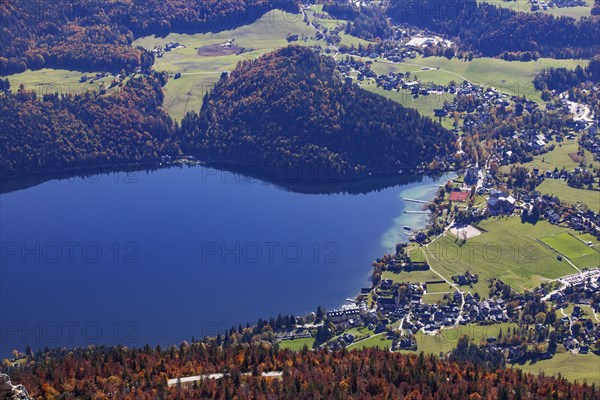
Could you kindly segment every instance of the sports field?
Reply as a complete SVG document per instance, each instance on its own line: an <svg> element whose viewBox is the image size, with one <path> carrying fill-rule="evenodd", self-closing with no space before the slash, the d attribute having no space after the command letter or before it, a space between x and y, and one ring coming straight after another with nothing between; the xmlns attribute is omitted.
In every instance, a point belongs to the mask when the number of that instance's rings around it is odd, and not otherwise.
<svg viewBox="0 0 600 400"><path fill-rule="evenodd" d="M556 235L551 236L541 239L541 241L548 245L567 257L571 259L593 254L597 254L598 252L578 239L577 239L568 233L561 233Z"/></svg>
<svg viewBox="0 0 600 400"><path fill-rule="evenodd" d="M544 243L571 260L574 264L580 268L591 268L600 266L600 252L592 247L587 245L582 241L568 233L564 232L559 234L540 239Z"/></svg>

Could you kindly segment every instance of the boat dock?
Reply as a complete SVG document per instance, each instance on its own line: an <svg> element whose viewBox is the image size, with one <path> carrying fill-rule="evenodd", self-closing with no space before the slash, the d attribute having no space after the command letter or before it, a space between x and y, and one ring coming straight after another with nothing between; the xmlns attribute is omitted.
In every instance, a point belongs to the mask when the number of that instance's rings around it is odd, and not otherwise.
<svg viewBox="0 0 600 400"><path fill-rule="evenodd" d="M404 201L419 203L426 204L431 204L434 202L429 201L406 198L403 198Z"/></svg>

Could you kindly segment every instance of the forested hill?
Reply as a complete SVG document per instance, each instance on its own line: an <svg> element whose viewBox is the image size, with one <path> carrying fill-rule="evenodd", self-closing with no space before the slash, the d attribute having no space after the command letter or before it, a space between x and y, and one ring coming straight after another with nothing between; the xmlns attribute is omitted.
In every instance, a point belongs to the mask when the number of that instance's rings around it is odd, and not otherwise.
<svg viewBox="0 0 600 400"><path fill-rule="evenodd" d="M17 93L5 93L0 96L0 167L2 179L30 175L44 175L50 172L79 167L92 168L100 166L115 166L121 164L151 162L158 160L161 154L177 154L177 144L172 140L174 125L171 119L160 107L163 100L162 85L166 80L162 74L156 73L150 76L131 78L123 88L117 92L106 94L88 92L82 95L70 96L47 95L40 97L21 88Z"/></svg>
<svg viewBox="0 0 600 400"><path fill-rule="evenodd" d="M518 12L486 3L479 4L477 0L456 0L447 2L436 0L410 0L406 1L391 1L387 14L397 23L405 23L428 29L454 37L458 37L464 47L486 56L496 56L506 52L536 52L543 57L568 58L590 58L600 51L600 16L591 16L577 20L567 17L555 17L547 14Z"/></svg>
<svg viewBox="0 0 600 400"><path fill-rule="evenodd" d="M239 65L228 78L222 79L205 99L200 114L189 113L182 122L181 132L185 152L196 154L204 160L289 167L302 167L303 178L311 179L314 171L321 176L356 176L367 173L387 174L423 163L430 163L434 157L454 151L455 146L452 134L437 123L378 95L367 92L346 81L336 73L334 61L302 46L290 46Z"/></svg>

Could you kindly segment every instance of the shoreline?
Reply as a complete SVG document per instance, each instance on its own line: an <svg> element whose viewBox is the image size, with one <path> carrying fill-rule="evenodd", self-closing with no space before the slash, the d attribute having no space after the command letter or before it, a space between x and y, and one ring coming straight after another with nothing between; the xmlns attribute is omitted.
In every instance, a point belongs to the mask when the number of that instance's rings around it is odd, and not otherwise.
<svg viewBox="0 0 600 400"><path fill-rule="evenodd" d="M184 155L173 159L125 163L89 165L78 165L63 167L48 167L22 172L6 172L0 175L0 195L27 189L56 180L65 180L79 178L85 178L107 174L145 171L150 172L168 168L188 166L198 166L212 169L220 173L230 173L272 184L293 192L312 194L351 193L367 193L374 190L380 190L391 186L411 184L425 177L437 176L453 172L453 170L440 170L430 171L426 170L371 173L364 173L353 175L341 175L335 176L323 175L316 169L310 166L303 169L293 166L286 166L277 168L272 164L256 164L222 161L211 161L201 160L193 156ZM289 175L299 171L302 175L298 176Z"/></svg>

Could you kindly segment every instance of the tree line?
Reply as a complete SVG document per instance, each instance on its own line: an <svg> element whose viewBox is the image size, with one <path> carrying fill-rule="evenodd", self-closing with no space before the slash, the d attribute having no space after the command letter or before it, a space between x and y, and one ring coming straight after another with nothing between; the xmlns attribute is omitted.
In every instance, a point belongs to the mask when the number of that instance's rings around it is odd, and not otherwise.
<svg viewBox="0 0 600 400"><path fill-rule="evenodd" d="M400 171L408 172L419 167L425 170L434 159L455 152L455 140L451 133L436 122L381 96L363 90L339 75L333 60L302 46L291 46L238 66L229 77L223 77L212 93L206 95L201 113L189 112L178 127L162 108L164 97L162 89L168 78L165 73L138 74L127 79L123 87L110 92L103 88L98 91L75 95L46 94L41 96L23 86L13 93L9 91L0 96L0 116L4 124L0 134L0 168L3 172L2 179L22 178L28 175L72 169L87 169L132 164L154 164L164 156L194 155L207 162L243 165L273 166L269 180L279 180L278 172L292 170L299 175L297 181L325 181L364 176L368 174L397 176Z"/></svg>
<svg viewBox="0 0 600 400"><path fill-rule="evenodd" d="M10 374L12 382L24 384L33 398L41 399L112 398L117 400L140 399L182 399L187 398L220 399L251 398L408 399L488 399L562 398L597 400L600 395L597 389L584 383L571 383L560 377L537 376L514 369L497 368L490 365L495 361L481 355L479 364L461 360L464 353L477 353L477 348L462 338L459 342L460 351L454 353L452 360L443 360L432 355L416 354L408 355L375 349L330 351L326 350L312 351L306 347L298 352L280 349L274 341L272 327L266 326L259 330L248 328L229 334L227 343L218 344L215 338L163 348L146 346L142 348L108 347L84 348L70 350L48 350L31 355L20 365L1 367ZM195 383L167 385L167 379L223 372L222 379L201 379ZM281 379L262 377L261 372L282 371Z"/></svg>
<svg viewBox="0 0 600 400"><path fill-rule="evenodd" d="M595 16L585 17L578 20L568 17L556 17L542 13L524 13L486 3L480 3L475 0L459 0L444 2L437 0L409 0L390 3L387 13L396 23L413 25L425 29L429 29L458 39L461 45L484 56L494 57L507 52L535 52L543 57L564 58L590 58L600 51L600 18Z"/></svg>
<svg viewBox="0 0 600 400"><path fill-rule="evenodd" d="M166 77L158 72L152 75L133 77L120 90L111 93L95 92L73 95L48 94L40 96L22 86L14 93L8 92L0 95L0 118L2 122L0 133L0 168L3 172L3 179L13 175L35 174L72 167L92 168L96 166L151 162L159 159L161 154L177 154L178 146L175 137L175 127L170 117L160 108L164 97L161 85L166 82Z"/></svg>

